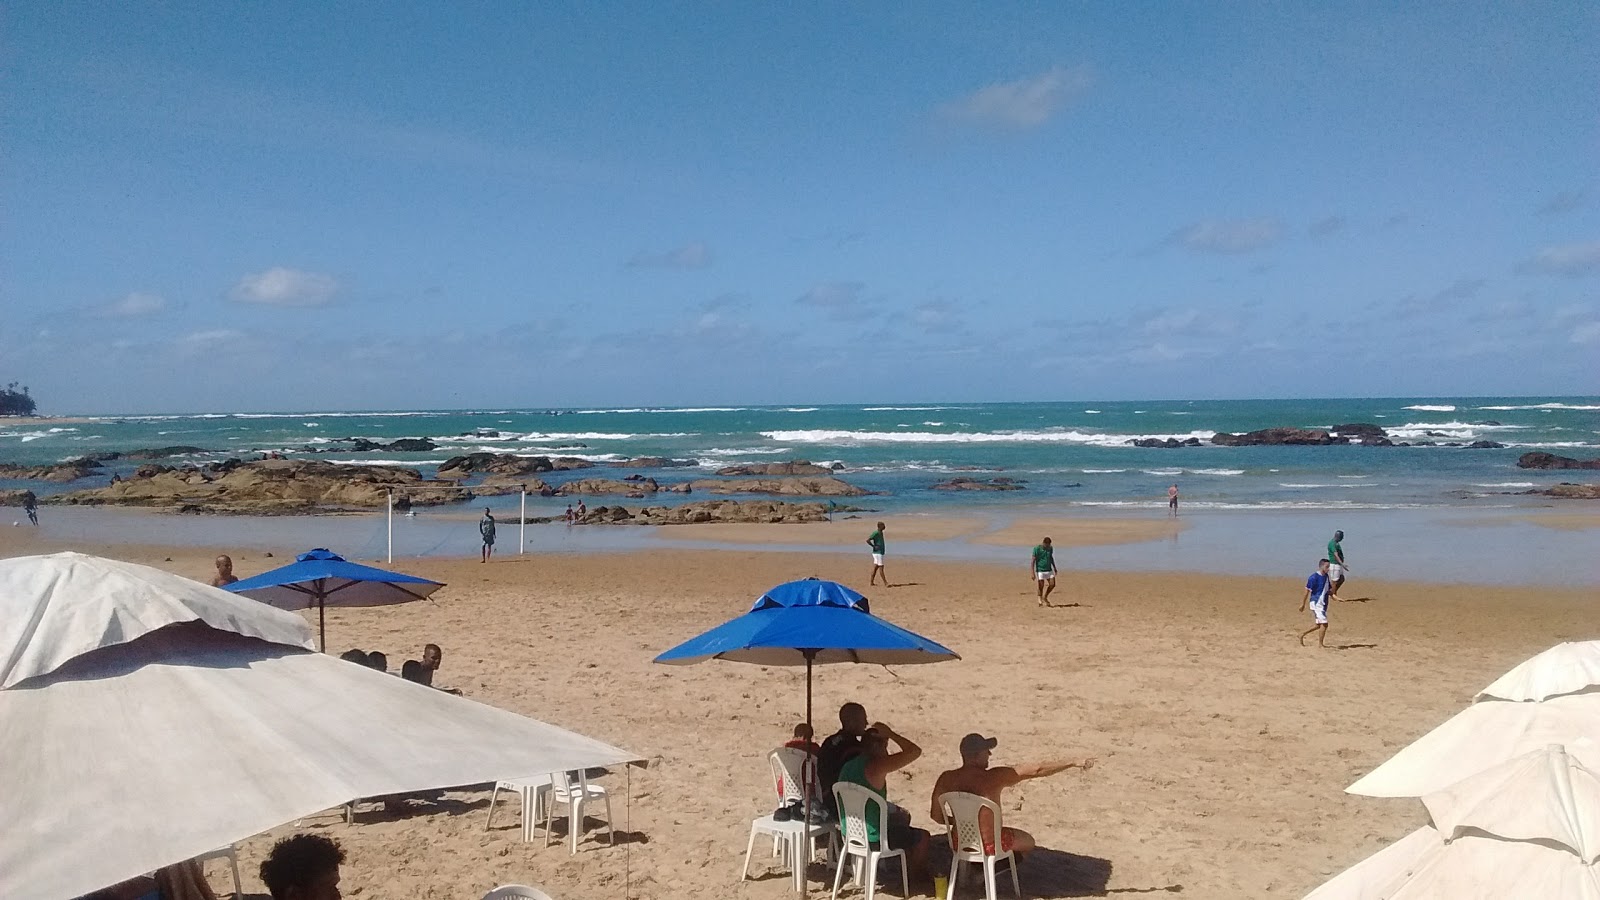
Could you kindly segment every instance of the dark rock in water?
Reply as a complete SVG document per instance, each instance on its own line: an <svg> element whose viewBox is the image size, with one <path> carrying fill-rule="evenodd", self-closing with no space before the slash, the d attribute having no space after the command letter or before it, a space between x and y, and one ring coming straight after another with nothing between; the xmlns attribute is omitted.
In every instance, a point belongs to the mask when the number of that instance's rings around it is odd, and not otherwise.
<svg viewBox="0 0 1600 900"><path fill-rule="evenodd" d="M1371 438L1387 438L1387 431L1376 424L1366 423L1347 423L1332 426L1330 431L1335 434L1347 437L1366 439Z"/></svg>
<svg viewBox="0 0 1600 900"><path fill-rule="evenodd" d="M660 457L640 457L623 461L610 463L611 467L626 468L663 468L686 467L697 465L695 461L691 460L672 459Z"/></svg>
<svg viewBox="0 0 1600 900"><path fill-rule="evenodd" d="M1588 460L1580 460L1539 451L1522 454L1517 463L1518 468L1535 469L1600 469L1600 458Z"/></svg>
<svg viewBox="0 0 1600 900"><path fill-rule="evenodd" d="M1197 447L1203 445L1199 438L1195 437L1189 437L1182 442L1185 447Z"/></svg>
<svg viewBox="0 0 1600 900"><path fill-rule="evenodd" d="M570 482L556 488L556 493L563 495L600 494L629 494L643 492L654 492L658 490L658 484L654 479L646 478L635 480L620 480L596 478L588 478Z"/></svg>
<svg viewBox="0 0 1600 900"><path fill-rule="evenodd" d="M1396 445L1390 438L1382 436L1374 437L1363 437L1360 441L1360 446L1370 446L1391 447ZM1405 443L1399 446L1407 446Z"/></svg>
<svg viewBox="0 0 1600 900"><path fill-rule="evenodd" d="M49 498L49 502L73 505L114 505L154 507L193 512L263 514L297 514L322 510L355 509L383 509L392 491L397 502L407 498L414 505L432 505L465 501L471 494L445 482L425 481L415 469L387 466L348 466L313 460L266 460L247 462L229 460L202 468L190 466L179 468L157 465L143 467L132 477L102 488L71 492ZM408 491L411 487L420 489L412 496Z"/></svg>
<svg viewBox="0 0 1600 900"><path fill-rule="evenodd" d="M439 468L437 474L439 478L458 479L481 473L504 475L521 475L593 467L589 461L570 457L551 458L544 456L523 457L512 454L497 454L486 451L448 458Z"/></svg>
<svg viewBox="0 0 1600 900"><path fill-rule="evenodd" d="M839 462L833 462L829 467L831 471L842 471L846 468L843 463Z"/></svg>
<svg viewBox="0 0 1600 900"><path fill-rule="evenodd" d="M673 525L708 523L795 523L826 522L831 504L835 513L860 512L858 508L841 504L805 503L759 500L710 500L688 503L675 507L647 506L633 513L621 506L591 508L578 524Z"/></svg>
<svg viewBox="0 0 1600 900"><path fill-rule="evenodd" d="M437 444L425 438L402 438L387 444L385 449L395 452L425 452L437 449Z"/></svg>
<svg viewBox="0 0 1600 900"><path fill-rule="evenodd" d="M1198 446L1199 442L1195 438L1193 444L1173 438L1162 439L1158 438L1140 438L1130 441L1134 446L1146 448L1162 448L1173 449L1188 446Z"/></svg>
<svg viewBox="0 0 1600 900"><path fill-rule="evenodd" d="M1487 440L1478 440L1466 445L1466 449L1504 449L1506 445L1498 442Z"/></svg>
<svg viewBox="0 0 1600 900"><path fill-rule="evenodd" d="M723 480L717 479L699 479L689 483L693 491L717 494L754 493L761 494L831 496L860 496L872 493L835 477L830 474L825 476L777 477L736 478Z"/></svg>
<svg viewBox="0 0 1600 900"><path fill-rule="evenodd" d="M1566 499L1600 499L1600 484L1590 484L1560 483L1542 492L1546 495L1557 498Z"/></svg>
<svg viewBox="0 0 1600 900"><path fill-rule="evenodd" d="M1501 422L1494 420L1485 420L1487 421L1474 422L1473 425L1492 427L1503 427Z"/></svg>
<svg viewBox="0 0 1600 900"><path fill-rule="evenodd" d="M1325 445L1339 443L1348 443L1348 439L1341 437L1335 437L1327 431L1319 429L1280 428L1263 429L1239 434L1220 432L1211 437L1212 444L1220 446L1297 445Z"/></svg>
<svg viewBox="0 0 1600 900"><path fill-rule="evenodd" d="M1449 437L1449 434L1434 430L1428 430L1423 433L1430 437Z"/></svg>
<svg viewBox="0 0 1600 900"><path fill-rule="evenodd" d="M1024 489L1021 485L1008 478L998 478L987 481L982 481L965 477L957 477L934 485L929 489L943 491L1012 491Z"/></svg>
<svg viewBox="0 0 1600 900"><path fill-rule="evenodd" d="M716 470L715 474L719 476L738 476L742 477L763 476L806 476L829 475L834 469L810 463L806 460L792 460L781 462L733 465Z"/></svg>
<svg viewBox="0 0 1600 900"><path fill-rule="evenodd" d="M1062 487L1069 488L1079 488L1084 485L1080 482L1063 483Z"/></svg>
<svg viewBox="0 0 1600 900"><path fill-rule="evenodd" d="M29 466L6 464L0 464L0 478L23 480L41 480L59 483L69 482L100 474L101 465L98 461L84 457L80 457L60 463L41 466Z"/></svg>

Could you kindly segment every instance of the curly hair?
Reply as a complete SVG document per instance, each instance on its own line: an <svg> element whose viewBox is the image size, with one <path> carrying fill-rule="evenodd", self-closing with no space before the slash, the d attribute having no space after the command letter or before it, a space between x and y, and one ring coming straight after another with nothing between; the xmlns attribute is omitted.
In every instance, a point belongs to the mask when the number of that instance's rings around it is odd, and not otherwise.
<svg viewBox="0 0 1600 900"><path fill-rule="evenodd" d="M336 841L322 835L305 833L294 835L277 841L260 867L260 876L274 900L285 900L290 889L308 887L312 881L343 863L347 855Z"/></svg>

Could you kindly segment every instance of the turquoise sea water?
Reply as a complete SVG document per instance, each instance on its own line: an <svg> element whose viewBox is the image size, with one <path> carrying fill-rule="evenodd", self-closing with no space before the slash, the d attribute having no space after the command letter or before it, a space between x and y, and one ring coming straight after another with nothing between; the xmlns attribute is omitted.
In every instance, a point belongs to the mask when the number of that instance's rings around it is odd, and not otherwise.
<svg viewBox="0 0 1600 900"><path fill-rule="evenodd" d="M1533 448L1585 458L1600 456L1600 397L1434 398L1242 401L1176 401L959 404L870 404L837 406L263 413L106 417L37 427L0 425L0 462L44 463L89 453L181 444L205 449L193 462L279 451L333 450L318 457L341 462L392 463L431 469L451 455L479 451L578 456L601 463L640 455L694 460L694 468L644 472L664 481L701 476L722 465L798 458L843 465L842 477L876 492L874 507L898 510L1050 504L1116 509L1164 505L1167 484L1178 482L1187 509L1335 509L1496 506L1528 502L1515 493L1573 479L1577 474L1516 469L1516 457ZM1217 431L1237 432L1275 426L1323 427L1352 421L1381 425L1395 441L1429 441L1437 445L1384 448L1354 446L1149 449L1130 446L1134 437L1208 438ZM991 494L937 492L928 488L951 476L1003 476L1026 481L1026 490ZM343 436L388 441L403 437L428 437L440 446L428 453L347 452L334 440ZM1466 449L1442 444L1495 440L1507 449ZM547 481L598 473L553 474ZM105 476L134 467L109 465Z"/></svg>

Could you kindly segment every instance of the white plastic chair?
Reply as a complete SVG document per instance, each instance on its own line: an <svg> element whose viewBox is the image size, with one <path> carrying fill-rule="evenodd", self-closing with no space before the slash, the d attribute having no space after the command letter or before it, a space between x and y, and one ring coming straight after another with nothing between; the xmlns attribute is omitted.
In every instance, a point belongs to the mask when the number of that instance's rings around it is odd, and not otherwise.
<svg viewBox="0 0 1600 900"><path fill-rule="evenodd" d="M858 784L840 781L833 786L833 792L838 804L840 825L843 841L833 884L832 899L837 900L846 861L852 858L860 860L859 866L865 869L865 900L872 900L875 895L878 863L882 858L899 857L904 892L909 898L909 881L905 849L888 847L890 803L883 796ZM878 805L878 820L879 848L873 849L868 839L867 810L870 801Z"/></svg>
<svg viewBox="0 0 1600 900"><path fill-rule="evenodd" d="M524 885L511 884L497 887L485 894L481 900L554 900L548 894L537 888Z"/></svg>
<svg viewBox="0 0 1600 900"><path fill-rule="evenodd" d="M197 863L202 865L209 860L218 859L226 859L231 866L234 888L234 898L242 898L242 891L236 846L230 845L200 855L194 858Z"/></svg>
<svg viewBox="0 0 1600 900"><path fill-rule="evenodd" d="M501 791L515 792L520 798L522 806L522 838L525 843L532 841L535 827L540 818L540 812L545 808L552 785L551 775L541 775L520 779L509 779L497 781L491 797L486 824L486 831L491 829L494 811L498 796Z"/></svg>
<svg viewBox="0 0 1600 900"><path fill-rule="evenodd" d="M545 809L546 847L550 843L555 807L564 803L567 808L568 830L570 837L570 853L575 855L584 820L584 805L592 801L603 801L606 809L606 823L608 842L614 846L614 827L609 796L605 787L589 784L585 770L578 770L571 772L555 773L546 802Z"/></svg>
<svg viewBox="0 0 1600 900"><path fill-rule="evenodd" d="M1013 852L1002 845L1003 830L999 805L982 796L963 792L947 792L938 797L950 835L952 859L945 900L954 898L958 873L962 863L975 863L983 867L986 900L997 900L996 869L998 860L1008 860L1015 896L1021 898L1016 860ZM981 814L986 808L991 814L991 831L988 842L994 849L993 853L986 851Z"/></svg>
<svg viewBox="0 0 1600 900"><path fill-rule="evenodd" d="M796 890L802 890L805 867L815 856L818 838L826 837L831 852L835 846L835 827L830 823L807 824L796 820L778 821L770 814L752 820L746 856L740 881L747 879L755 840L760 833L772 835L774 856L783 855L785 865L790 869ZM808 753L798 748L779 748L767 754L774 790L780 806L787 806L790 801L804 802L802 787L808 774L814 776L814 761ZM804 860L799 859L799 849L803 841L808 853ZM813 802L813 809L818 808L818 802Z"/></svg>

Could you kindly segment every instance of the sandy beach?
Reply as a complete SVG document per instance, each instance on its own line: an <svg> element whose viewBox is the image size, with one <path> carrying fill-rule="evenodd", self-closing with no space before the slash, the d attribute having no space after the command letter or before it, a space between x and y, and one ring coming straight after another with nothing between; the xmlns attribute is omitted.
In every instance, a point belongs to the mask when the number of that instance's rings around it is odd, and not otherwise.
<svg viewBox="0 0 1600 900"><path fill-rule="evenodd" d="M1333 613L1330 651L1297 646L1299 584L1293 579L1065 571L1056 610L1037 607L1024 567L908 559L890 566L897 586L869 592L875 612L957 649L962 661L919 667L830 666L816 673L818 737L834 730L838 704L853 699L921 744L926 755L891 782L891 794L927 825L928 792L939 770L956 765L956 739L972 729L999 737L996 764L1084 754L1098 757L1098 767L1029 783L1006 794L1007 823L1033 831L1042 849L1020 869L1028 897L1067 897L1155 891L1200 898L1295 897L1424 821L1419 803L1346 796L1341 788L1464 705L1475 691L1523 658L1561 640L1592 638L1592 592L1352 581ZM349 897L472 898L505 881L539 884L560 898L786 897L789 885L758 852L755 881L737 882L750 819L772 808L763 756L804 716L802 671L714 662L682 669L651 665L653 654L745 610L760 589L811 574L864 586L865 555L660 549L612 554L540 554L494 561L408 561L404 569L449 583L433 603L328 612L329 649L382 649L395 669L429 640L446 648L439 681L473 697L638 751L652 766L611 775L620 845L610 849L587 834L578 855L521 841L514 801L485 832L486 793L457 793L397 816L367 804L350 827L331 814L301 824L337 837L350 853L343 884ZM153 564L196 578L208 577L214 548L113 545L70 548ZM247 892L264 892L253 872L273 839L295 830L288 825L241 845ZM61 549L22 529L0 529L0 553L9 556ZM241 576L263 571L292 557L289 547L269 559L257 550L234 554ZM759 541L768 530L752 525L744 538ZM212 868L215 886L225 888L223 867Z"/></svg>

